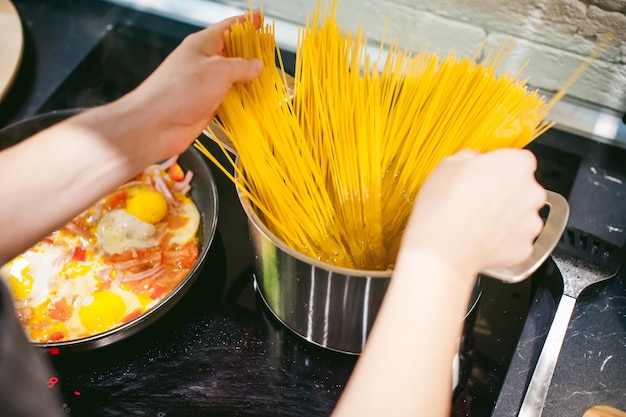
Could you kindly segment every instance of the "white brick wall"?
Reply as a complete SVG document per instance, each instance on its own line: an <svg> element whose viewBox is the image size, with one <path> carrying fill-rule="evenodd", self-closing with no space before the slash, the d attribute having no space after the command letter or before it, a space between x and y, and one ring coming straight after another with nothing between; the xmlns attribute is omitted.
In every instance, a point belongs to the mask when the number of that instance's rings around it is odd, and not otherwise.
<svg viewBox="0 0 626 417"><path fill-rule="evenodd" d="M390 23L386 39L397 38L403 47L420 50L425 46L447 52L453 45L459 54L472 56L485 37L488 45L498 47L508 35L517 40L517 46L508 63L514 70L528 58L531 62L522 75L528 76L530 85L552 91L558 89L562 84L584 60L605 33L612 31L616 37L569 91L570 96L622 111L626 111L626 0L386 0L339 0L338 20L345 27L355 28L360 22L368 36L374 42L380 42L387 19ZM301 24L305 22L306 14L315 8L316 0L263 0L254 2L255 7L263 6L266 14ZM246 0L226 0L225 2L246 9L250 4Z"/></svg>

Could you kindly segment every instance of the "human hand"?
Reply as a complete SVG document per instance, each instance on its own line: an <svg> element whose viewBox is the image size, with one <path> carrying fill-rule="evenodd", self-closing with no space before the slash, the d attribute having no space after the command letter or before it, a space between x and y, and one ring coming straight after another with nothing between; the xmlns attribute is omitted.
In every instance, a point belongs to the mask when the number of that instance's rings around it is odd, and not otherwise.
<svg viewBox="0 0 626 417"><path fill-rule="evenodd" d="M224 34L234 23L246 19L245 14L229 18L188 36L182 42L145 81L123 99L143 109L143 115L138 116L147 118L142 125L151 126L157 123L153 130L155 134L150 147L160 153L151 159L158 160L183 152L209 123L213 118L218 107L232 85L238 82L249 82L260 73L262 66L261 62L255 59L230 58L224 56ZM256 11L252 16L256 28L262 24L262 15Z"/></svg>
<svg viewBox="0 0 626 417"><path fill-rule="evenodd" d="M460 152L443 160L424 183L416 200L412 214L404 234L403 248L410 250L416 249L435 253L462 271L476 273L487 268L513 266L522 262L531 255L533 241L543 227L543 222L538 212L546 203L546 191L535 181L536 159L529 150L502 149L484 154L469 150Z"/></svg>
<svg viewBox="0 0 626 417"><path fill-rule="evenodd" d="M376 416L386 413L398 416L422 414L449 416L452 359L458 351L459 328L467 309L470 294L479 271L491 267L506 267L521 263L531 254L533 241L544 225L537 211L546 203L546 191L535 181L536 159L530 151L516 149L503 149L483 154L473 151L463 151L442 160L425 181L416 199L405 231L392 278L361 357L332 416ZM424 334L429 340L424 344Z"/></svg>

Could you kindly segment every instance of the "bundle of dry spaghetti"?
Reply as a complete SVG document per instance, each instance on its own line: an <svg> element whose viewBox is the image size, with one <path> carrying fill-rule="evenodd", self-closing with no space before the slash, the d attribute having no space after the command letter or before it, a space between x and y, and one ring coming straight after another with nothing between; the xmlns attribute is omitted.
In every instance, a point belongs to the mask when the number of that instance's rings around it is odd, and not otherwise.
<svg viewBox="0 0 626 417"><path fill-rule="evenodd" d="M269 229L288 246L312 258L332 265L365 270L386 270L393 267L399 244L415 198L424 180L441 159L465 148L487 151L505 147L523 147L551 126L544 121L550 106L516 74L497 75L498 69L513 46L505 43L498 51L489 51L479 64L475 58L460 58L451 53L441 59L437 53L426 50L415 54L392 43L384 59L370 57L366 52L367 40L361 28L354 33L340 29L336 19L337 0L330 0L326 8L319 4L299 34L293 94L288 85L282 63L277 66L274 28L271 24L255 29L251 21L238 22L225 36L227 55L262 59L264 68L260 76L248 84L234 85L217 112L218 124L236 148L238 160L229 159L237 172L234 178L199 141L195 145L235 181Z"/></svg>

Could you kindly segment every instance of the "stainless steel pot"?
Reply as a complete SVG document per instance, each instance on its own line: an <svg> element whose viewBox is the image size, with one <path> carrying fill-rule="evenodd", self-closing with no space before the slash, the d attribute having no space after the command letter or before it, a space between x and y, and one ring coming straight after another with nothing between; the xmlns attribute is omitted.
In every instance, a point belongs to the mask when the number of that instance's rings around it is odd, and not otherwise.
<svg viewBox="0 0 626 417"><path fill-rule="evenodd" d="M288 328L308 341L325 348L349 354L359 354L362 350L380 307L391 277L391 271L365 271L336 267L311 259L289 247L272 233L261 220L243 193L238 189L239 199L247 215L252 243L254 247L256 268L255 283L262 298L272 313ZM542 233L536 240L533 254L526 263L514 268L485 271L485 275L511 282L517 282L529 276L544 262L556 245L565 227L569 214L569 205L561 195L548 191L548 204L550 208ZM475 308L480 295L479 276L468 307L468 315Z"/></svg>
<svg viewBox="0 0 626 417"><path fill-rule="evenodd" d="M335 267L309 258L289 247L272 233L260 219L243 193L238 189L238 195L248 219L250 233L255 252L256 274L256 287L271 312L287 327L305 339L319 346L344 353L357 354L361 352L383 299L391 277L391 272L358 270ZM542 232L535 242L533 252L529 259L516 267L485 270L483 275L509 282L519 282L535 272L548 257L557 244L569 218L569 207L567 201L559 194L549 191L547 203L549 210ZM211 127L215 137L205 130L204 134L236 155L236 148L216 123L212 122ZM468 308L468 315L476 307L480 294L479 275ZM293 92L294 78L286 75L288 86Z"/></svg>

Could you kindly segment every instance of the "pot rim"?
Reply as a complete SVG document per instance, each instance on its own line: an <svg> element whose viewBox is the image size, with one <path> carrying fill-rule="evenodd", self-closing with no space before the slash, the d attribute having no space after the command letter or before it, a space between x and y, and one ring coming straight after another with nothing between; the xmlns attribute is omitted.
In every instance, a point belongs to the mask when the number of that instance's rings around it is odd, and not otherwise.
<svg viewBox="0 0 626 417"><path fill-rule="evenodd" d="M264 223L257 214L250 203L250 201L243 193L239 185L235 186L240 201L250 223L269 239L270 241L284 252L305 263L307 263L315 267L335 273L358 278L391 278L394 270L387 270L383 271L377 270L364 270L342 267L329 264L309 257L291 248L274 234Z"/></svg>

